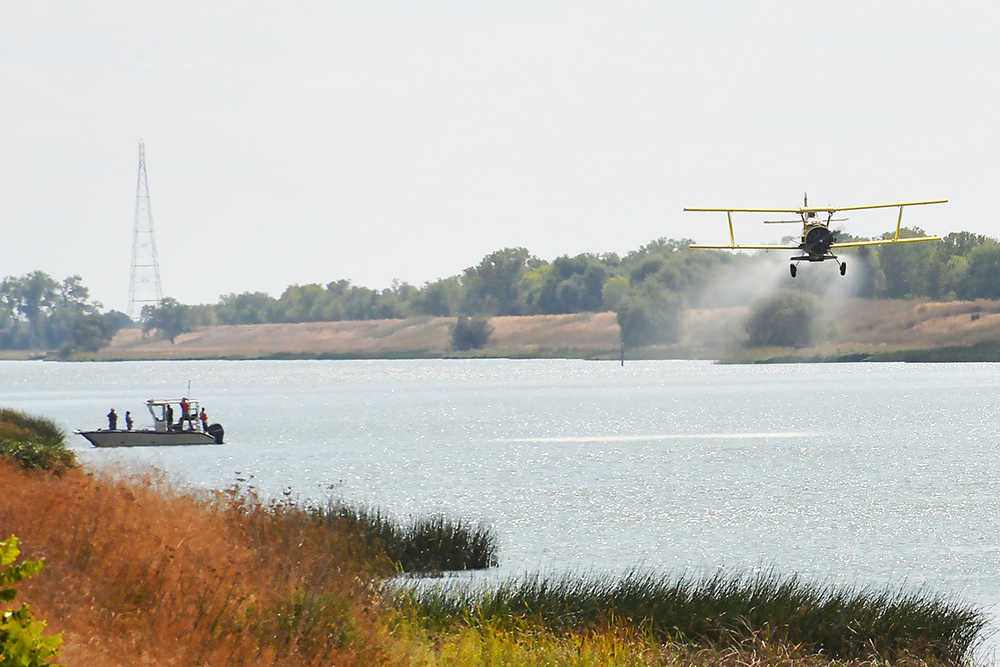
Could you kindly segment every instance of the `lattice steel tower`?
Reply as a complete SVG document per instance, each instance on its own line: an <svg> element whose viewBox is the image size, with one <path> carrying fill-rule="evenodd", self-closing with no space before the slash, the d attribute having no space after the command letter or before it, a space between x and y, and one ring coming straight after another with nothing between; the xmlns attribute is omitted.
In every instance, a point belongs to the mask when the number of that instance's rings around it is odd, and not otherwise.
<svg viewBox="0 0 1000 667"><path fill-rule="evenodd" d="M127 315L134 320L141 315L142 307L146 305L158 306L162 300L162 291L155 240L145 162L144 142L139 143L139 160L134 225L128 307Z"/></svg>

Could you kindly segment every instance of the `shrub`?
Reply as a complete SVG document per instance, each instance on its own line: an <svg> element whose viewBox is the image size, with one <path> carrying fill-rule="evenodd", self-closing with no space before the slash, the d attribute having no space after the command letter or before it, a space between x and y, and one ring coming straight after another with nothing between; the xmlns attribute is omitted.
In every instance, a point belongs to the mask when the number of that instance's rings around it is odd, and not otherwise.
<svg viewBox="0 0 1000 667"><path fill-rule="evenodd" d="M66 447L64 433L56 424L47 418L31 416L12 409L0 409L0 456L9 457L15 460L23 467L59 471L76 466L75 454Z"/></svg>
<svg viewBox="0 0 1000 667"><path fill-rule="evenodd" d="M621 339L626 346L631 348L674 343L680 339L683 310L683 300L681 296L666 289L660 290L647 290L627 297L620 301L617 311L617 320L621 330Z"/></svg>
<svg viewBox="0 0 1000 667"><path fill-rule="evenodd" d="M75 454L64 446L55 447L35 441L22 441L7 439L0 439L0 456L9 457L17 461L23 468L48 470L58 472L76 465Z"/></svg>
<svg viewBox="0 0 1000 667"><path fill-rule="evenodd" d="M753 347L785 347L804 348L813 344L830 328L821 303L814 295L795 290L785 289L759 301L753 305L745 327L748 334L748 344Z"/></svg>
<svg viewBox="0 0 1000 667"><path fill-rule="evenodd" d="M493 334L494 328L489 322L489 318L481 316L469 317L463 315L459 317L451 333L451 344L454 349L461 351L484 348Z"/></svg>

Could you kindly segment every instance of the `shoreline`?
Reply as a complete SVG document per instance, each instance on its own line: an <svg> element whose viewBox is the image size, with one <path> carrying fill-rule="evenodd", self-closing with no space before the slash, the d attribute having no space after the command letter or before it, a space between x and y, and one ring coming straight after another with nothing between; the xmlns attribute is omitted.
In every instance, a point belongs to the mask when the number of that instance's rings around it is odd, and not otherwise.
<svg viewBox="0 0 1000 667"><path fill-rule="evenodd" d="M123 329L102 351L60 357L58 351L0 350L0 360L125 361L180 360L252 360L475 359L480 358L621 360L620 331L614 312L491 317L494 332L489 344L482 349L462 352L450 349L450 332L456 318L420 317L406 319L212 326L178 336L173 343L135 328ZM742 325L750 309L743 307L687 310L681 339L678 343L625 350L624 360L699 359L725 364L891 362L931 363L1000 361L1000 302L988 301L939 303L913 300L848 300L828 304L828 314L837 327L832 340L807 348L749 348L744 345L746 335Z"/></svg>

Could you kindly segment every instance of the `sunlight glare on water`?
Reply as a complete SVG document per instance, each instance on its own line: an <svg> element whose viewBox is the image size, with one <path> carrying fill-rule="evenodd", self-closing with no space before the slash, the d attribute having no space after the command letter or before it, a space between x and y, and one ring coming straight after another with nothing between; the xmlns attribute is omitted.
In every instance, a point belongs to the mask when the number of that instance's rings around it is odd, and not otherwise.
<svg viewBox="0 0 1000 667"><path fill-rule="evenodd" d="M248 474L261 492L272 495L288 489L305 502L335 496L352 503L369 503L402 518L440 513L494 524L501 538L503 571L621 571L635 566L671 571L768 566L832 582L925 585L991 605L1000 600L1000 456L997 423L998 364L859 364L726 366L696 361L607 362L556 360L424 360L420 361L291 361L82 363L0 362L0 404L52 417L67 429L100 427L109 408L132 411L140 426L149 420L142 403L149 397L178 397L190 391L227 430L224 446L94 451L79 435L70 437L81 458L91 465L115 464L133 470L152 464L197 487L221 488Z"/></svg>

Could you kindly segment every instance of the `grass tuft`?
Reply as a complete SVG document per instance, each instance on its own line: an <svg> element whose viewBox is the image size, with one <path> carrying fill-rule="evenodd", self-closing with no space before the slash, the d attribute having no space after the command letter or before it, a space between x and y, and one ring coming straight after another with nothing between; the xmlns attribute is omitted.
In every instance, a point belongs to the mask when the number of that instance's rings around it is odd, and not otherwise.
<svg viewBox="0 0 1000 667"><path fill-rule="evenodd" d="M455 520L442 516L423 518L412 518L408 524L402 525L377 509L350 506L334 501L312 510L314 517L323 522L343 522L375 542L389 557L401 572L420 573L483 569L498 566L499 544L496 534L490 527L480 523L474 525L461 519Z"/></svg>

